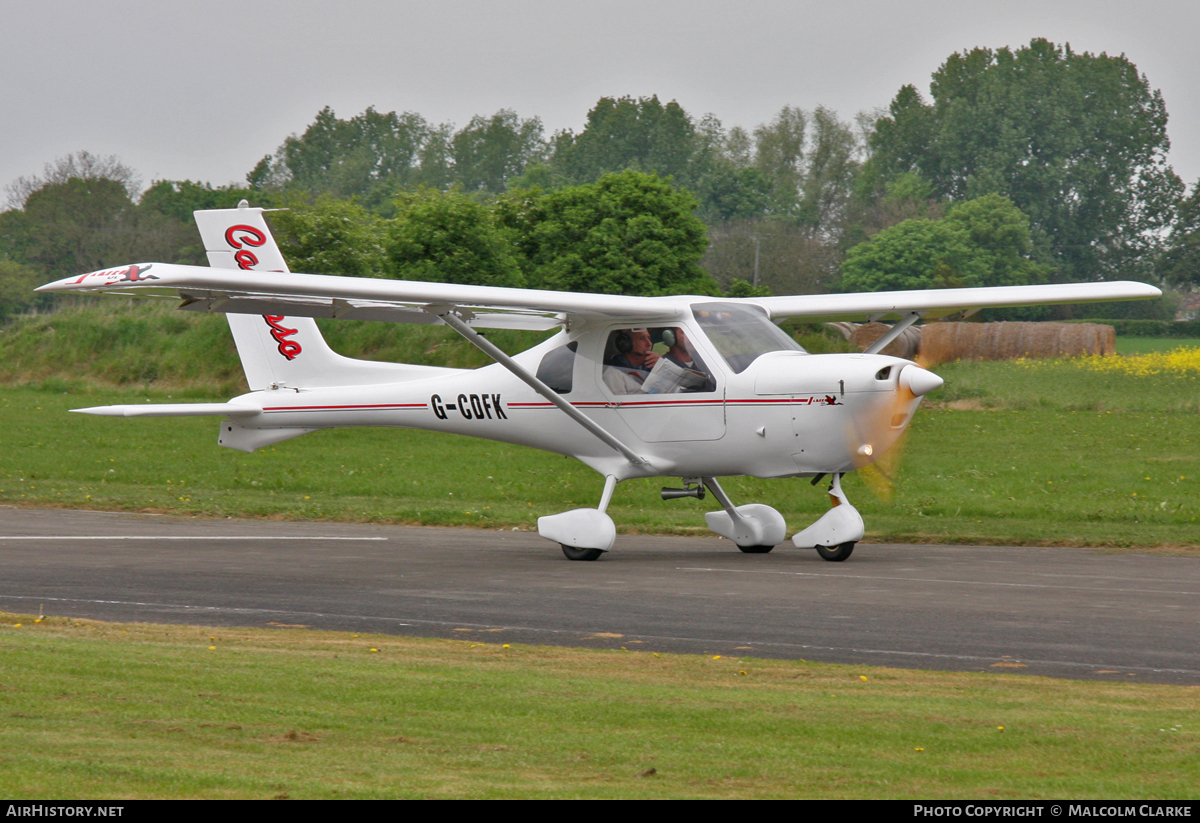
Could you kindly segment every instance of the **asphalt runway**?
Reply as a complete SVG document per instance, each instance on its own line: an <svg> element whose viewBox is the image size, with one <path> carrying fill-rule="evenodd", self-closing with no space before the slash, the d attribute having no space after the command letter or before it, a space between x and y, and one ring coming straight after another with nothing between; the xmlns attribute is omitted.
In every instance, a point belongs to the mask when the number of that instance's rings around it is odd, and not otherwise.
<svg viewBox="0 0 1200 823"><path fill-rule="evenodd" d="M285 626L504 642L816 660L841 663L1138 682L1200 685L1200 557L1082 549L860 544L849 561L832 564L785 544L768 555L744 555L724 540L620 535L615 550L596 563L568 562L556 546L528 532L203 519L0 507L0 610L116 621L228 626Z"/></svg>

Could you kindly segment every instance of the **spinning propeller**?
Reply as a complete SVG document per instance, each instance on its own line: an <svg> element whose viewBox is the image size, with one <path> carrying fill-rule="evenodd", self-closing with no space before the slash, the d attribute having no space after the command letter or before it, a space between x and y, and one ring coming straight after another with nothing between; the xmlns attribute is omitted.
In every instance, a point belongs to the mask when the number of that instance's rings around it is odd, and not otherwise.
<svg viewBox="0 0 1200 823"><path fill-rule="evenodd" d="M915 364L902 365L895 390L878 399L876 407L870 415L855 415L846 433L848 451L853 455L855 468L866 486L882 501L890 502L899 474L907 432L907 425L919 404L920 398L942 386L944 382L939 376Z"/></svg>

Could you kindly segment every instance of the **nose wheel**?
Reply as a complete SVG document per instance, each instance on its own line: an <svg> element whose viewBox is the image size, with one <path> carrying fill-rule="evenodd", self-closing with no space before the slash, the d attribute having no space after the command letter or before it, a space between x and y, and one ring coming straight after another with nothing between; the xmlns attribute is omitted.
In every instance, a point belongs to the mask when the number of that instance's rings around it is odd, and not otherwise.
<svg viewBox="0 0 1200 823"><path fill-rule="evenodd" d="M843 561L850 557L853 550L856 544L855 542L846 542L837 546L831 547L817 545L815 548L818 554L823 560L837 562Z"/></svg>
<svg viewBox="0 0 1200 823"><path fill-rule="evenodd" d="M577 548L562 544L562 550L567 559L574 561L594 561L599 559L604 553L601 549Z"/></svg>

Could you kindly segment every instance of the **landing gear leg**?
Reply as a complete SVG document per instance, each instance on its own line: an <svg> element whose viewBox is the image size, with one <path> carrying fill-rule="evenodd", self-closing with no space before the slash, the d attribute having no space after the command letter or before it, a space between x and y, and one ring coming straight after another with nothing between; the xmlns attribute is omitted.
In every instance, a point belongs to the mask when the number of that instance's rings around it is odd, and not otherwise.
<svg viewBox="0 0 1200 823"><path fill-rule="evenodd" d="M710 529L718 534L731 540L745 553L768 553L786 537L786 524L781 514L771 507L761 504L751 504L735 507L714 477L703 477L702 481L721 504L725 511L705 513L706 521Z"/></svg>

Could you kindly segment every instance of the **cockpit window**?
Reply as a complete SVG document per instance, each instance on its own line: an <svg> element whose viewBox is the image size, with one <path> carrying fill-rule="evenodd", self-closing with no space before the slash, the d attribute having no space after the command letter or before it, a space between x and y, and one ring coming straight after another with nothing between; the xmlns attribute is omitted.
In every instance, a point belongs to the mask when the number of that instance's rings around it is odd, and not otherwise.
<svg viewBox="0 0 1200 823"><path fill-rule="evenodd" d="M558 394L567 394L572 391L573 383L573 370L578 341L573 341L565 345L552 350L543 357L536 374L537 378L547 385Z"/></svg>
<svg viewBox="0 0 1200 823"><path fill-rule="evenodd" d="M693 305L693 315L701 328L732 370L736 373L742 373L760 355L776 351L796 351L805 353L804 349L785 332L777 326L759 309L731 303L704 303Z"/></svg>

